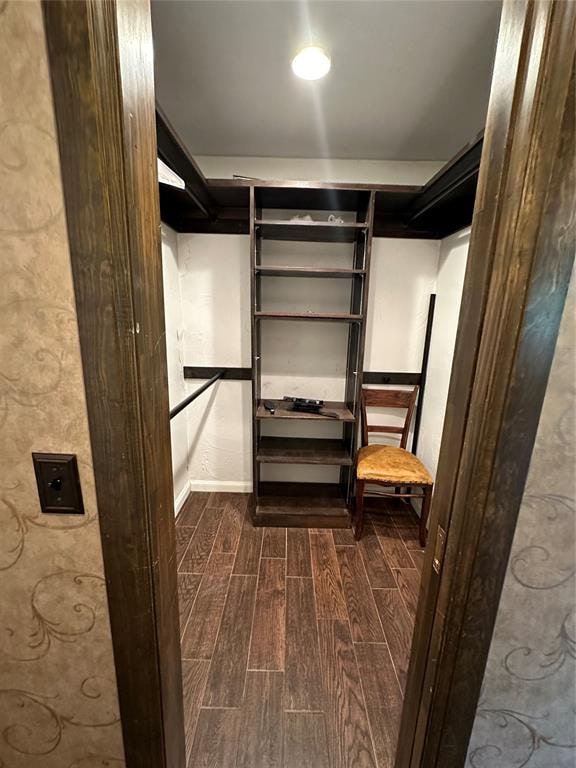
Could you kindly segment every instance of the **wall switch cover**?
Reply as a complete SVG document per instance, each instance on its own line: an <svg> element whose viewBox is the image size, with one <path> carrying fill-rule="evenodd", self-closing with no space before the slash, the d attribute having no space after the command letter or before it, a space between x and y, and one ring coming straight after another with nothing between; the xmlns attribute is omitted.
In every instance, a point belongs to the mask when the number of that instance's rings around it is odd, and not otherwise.
<svg viewBox="0 0 576 768"><path fill-rule="evenodd" d="M84 510L76 454L32 453L34 467L42 512L49 514L84 514Z"/></svg>

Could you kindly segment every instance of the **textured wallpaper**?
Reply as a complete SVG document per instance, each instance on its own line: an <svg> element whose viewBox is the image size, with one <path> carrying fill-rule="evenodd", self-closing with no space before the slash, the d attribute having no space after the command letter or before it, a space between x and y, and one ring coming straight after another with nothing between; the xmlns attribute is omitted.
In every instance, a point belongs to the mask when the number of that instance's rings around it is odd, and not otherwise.
<svg viewBox="0 0 576 768"><path fill-rule="evenodd" d="M0 0L0 454L3 460L0 481L0 767L7 768L120 768L124 761L94 487L75 310L41 11L39 3ZM31 450L77 453L86 512L82 517L40 515L31 457Z"/></svg>
<svg viewBox="0 0 576 768"><path fill-rule="evenodd" d="M573 275L563 317L510 559L468 756L468 765L477 768L572 768L576 765L576 490L575 470L576 312L576 279Z"/></svg>

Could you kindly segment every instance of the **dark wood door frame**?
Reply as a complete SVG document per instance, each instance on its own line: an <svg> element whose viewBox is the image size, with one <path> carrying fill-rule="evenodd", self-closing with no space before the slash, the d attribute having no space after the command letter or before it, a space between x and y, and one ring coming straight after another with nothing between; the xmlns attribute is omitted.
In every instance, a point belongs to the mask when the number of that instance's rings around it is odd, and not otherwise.
<svg viewBox="0 0 576 768"><path fill-rule="evenodd" d="M425 562L395 768L460 768L464 765L509 556L572 267L575 247L574 174L574 82L570 83L576 48L576 7L575 3L505 0L503 8L456 345L433 504L429 547Z"/></svg>
<svg viewBox="0 0 576 768"><path fill-rule="evenodd" d="M573 3L505 0L450 391L432 516L431 539L419 605L396 768L460 768L464 763L506 565L562 311L574 249L573 178L568 171L573 133L569 95L570 66L576 49L575 8ZM83 362L127 768L184 768L185 761L160 244L150 9L146 1L69 0L43 3Z"/></svg>
<svg viewBox="0 0 576 768"><path fill-rule="evenodd" d="M68 234L74 283L106 581L126 760L128 768L180 768L185 762L181 668L179 638L174 520L157 172L153 60L150 9L146 2L127 0L118 3L99 0L46 1L43 8L59 144Z"/></svg>

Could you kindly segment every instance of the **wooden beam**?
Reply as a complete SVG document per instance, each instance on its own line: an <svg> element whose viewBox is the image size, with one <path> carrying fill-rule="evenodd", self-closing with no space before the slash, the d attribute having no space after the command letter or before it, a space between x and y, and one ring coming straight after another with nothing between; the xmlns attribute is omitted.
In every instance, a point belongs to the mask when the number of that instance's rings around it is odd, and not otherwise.
<svg viewBox="0 0 576 768"><path fill-rule="evenodd" d="M191 207L197 207L203 213L206 218L213 219L216 215L216 209L210 193L206 179L158 104L156 104L156 121L157 149L159 158L185 181L185 190L179 190L182 196L179 208L183 211ZM170 216L170 210L165 211L163 206L162 214L165 221L169 223L165 216ZM169 202L169 207L176 207L176 197ZM166 186L161 184L161 194Z"/></svg>
<svg viewBox="0 0 576 768"><path fill-rule="evenodd" d="M97 0L68 0L43 4L75 295L102 545L126 764L134 768L179 768L185 765L184 732L168 398L157 177L152 31L149 5L145 2L101 2Z"/></svg>

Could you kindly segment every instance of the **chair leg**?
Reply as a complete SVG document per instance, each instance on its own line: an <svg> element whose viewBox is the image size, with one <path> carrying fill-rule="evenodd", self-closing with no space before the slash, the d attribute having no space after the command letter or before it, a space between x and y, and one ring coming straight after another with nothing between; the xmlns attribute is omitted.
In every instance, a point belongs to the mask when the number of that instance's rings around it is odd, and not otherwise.
<svg viewBox="0 0 576 768"><path fill-rule="evenodd" d="M420 545L424 548L426 546L427 536L427 524L431 503L433 490L433 486L426 486L424 489L424 497L421 512L419 532Z"/></svg>
<svg viewBox="0 0 576 768"><path fill-rule="evenodd" d="M356 498L355 521L355 527L354 534L355 540L359 540L362 535L364 524L364 480L356 480Z"/></svg>

